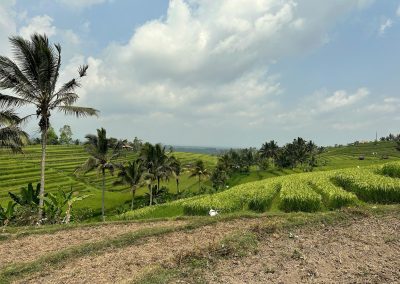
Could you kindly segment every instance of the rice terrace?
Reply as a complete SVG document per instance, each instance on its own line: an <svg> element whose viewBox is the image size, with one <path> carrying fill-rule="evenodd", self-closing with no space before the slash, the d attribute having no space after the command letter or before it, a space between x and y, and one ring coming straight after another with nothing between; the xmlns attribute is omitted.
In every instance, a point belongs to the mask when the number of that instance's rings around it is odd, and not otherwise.
<svg viewBox="0 0 400 284"><path fill-rule="evenodd" d="M400 133L399 62L400 2L394 1L193 0L146 1L4 0L0 5L0 283L400 283Z"/></svg>

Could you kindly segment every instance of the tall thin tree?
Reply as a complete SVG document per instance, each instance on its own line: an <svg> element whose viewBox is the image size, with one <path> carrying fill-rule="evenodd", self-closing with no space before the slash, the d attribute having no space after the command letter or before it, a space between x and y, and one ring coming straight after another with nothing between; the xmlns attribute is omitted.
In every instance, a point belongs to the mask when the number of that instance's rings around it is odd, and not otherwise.
<svg viewBox="0 0 400 284"><path fill-rule="evenodd" d="M195 163L195 164L191 170L191 173L189 177L198 177L198 184L199 192L201 189L201 180L203 177L207 177L210 175L208 170L206 169L203 161L201 160L197 160Z"/></svg>
<svg viewBox="0 0 400 284"><path fill-rule="evenodd" d="M15 95L0 94L0 106L5 107L20 107L26 105L32 106L36 108L36 113L31 115L36 115L39 120L39 125L41 133L42 154L41 159L41 180L39 212L39 223L42 218L42 210L45 191L45 168L47 136L46 135L50 125L50 117L53 111L57 110L66 114L70 114L81 117L97 115L98 111L92 108L74 106L79 97L74 91L80 86L80 79L86 75L88 65L81 66L78 70L78 77L70 80L57 89L57 85L61 64L61 45L57 44L51 45L46 35L35 34L31 36L30 40L19 36L10 37L10 40L15 58L15 62L4 56L0 56L0 90L11 90Z"/></svg>
<svg viewBox="0 0 400 284"><path fill-rule="evenodd" d="M134 160L133 162L128 162L128 165L124 166L124 165L119 166L120 170L121 171L117 174L119 179L113 184L117 185L128 185L130 188L132 196L131 205L131 210L133 210L134 206L134 200L136 191L143 183L143 177L145 172L145 168L143 167L142 162L139 158L138 160Z"/></svg>
<svg viewBox="0 0 400 284"><path fill-rule="evenodd" d="M95 169L97 169L98 173L102 175L102 218L105 222L105 177L106 171L109 171L112 176L116 167L116 160L120 154L120 145L116 144L110 147L110 142L106 136L106 130L102 128L97 130L97 136L90 134L86 135L85 149L89 153L90 157L79 167L76 170L77 173L81 172L86 173Z"/></svg>

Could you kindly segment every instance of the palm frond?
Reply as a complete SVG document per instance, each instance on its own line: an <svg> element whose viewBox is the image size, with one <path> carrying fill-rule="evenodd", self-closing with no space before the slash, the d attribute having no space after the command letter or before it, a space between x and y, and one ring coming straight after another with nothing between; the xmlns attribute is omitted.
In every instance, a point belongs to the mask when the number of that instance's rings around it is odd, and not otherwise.
<svg viewBox="0 0 400 284"><path fill-rule="evenodd" d="M12 96L8 95L5 95L0 93L0 106L3 107L7 108L12 107L19 107L28 104L33 103L30 101L25 99Z"/></svg>
<svg viewBox="0 0 400 284"><path fill-rule="evenodd" d="M20 95L24 95L31 94L35 92L35 88L25 75L21 71L17 65L10 59L4 56L0 56L0 89L11 89Z"/></svg>
<svg viewBox="0 0 400 284"><path fill-rule="evenodd" d="M75 173L81 172L86 173L96 168L100 165L99 160L93 157L89 157L85 162L85 163L80 166L81 167L76 168Z"/></svg>
<svg viewBox="0 0 400 284"><path fill-rule="evenodd" d="M59 111L69 115L74 115L77 117L97 116L99 111L95 109L86 107L81 107L75 106L65 105L63 106L57 106L57 107Z"/></svg>

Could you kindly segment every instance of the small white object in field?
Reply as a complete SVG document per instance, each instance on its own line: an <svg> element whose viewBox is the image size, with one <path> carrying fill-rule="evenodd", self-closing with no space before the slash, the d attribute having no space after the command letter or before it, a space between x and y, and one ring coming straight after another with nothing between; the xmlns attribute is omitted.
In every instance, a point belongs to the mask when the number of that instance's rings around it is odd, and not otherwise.
<svg viewBox="0 0 400 284"><path fill-rule="evenodd" d="M360 168L360 166L357 166L357 168Z"/></svg>
<svg viewBox="0 0 400 284"><path fill-rule="evenodd" d="M210 209L209 214L210 216L214 216L218 215L218 212L216 210Z"/></svg>
<svg viewBox="0 0 400 284"><path fill-rule="evenodd" d="M227 186L226 184L226 188L229 188L228 184Z"/></svg>

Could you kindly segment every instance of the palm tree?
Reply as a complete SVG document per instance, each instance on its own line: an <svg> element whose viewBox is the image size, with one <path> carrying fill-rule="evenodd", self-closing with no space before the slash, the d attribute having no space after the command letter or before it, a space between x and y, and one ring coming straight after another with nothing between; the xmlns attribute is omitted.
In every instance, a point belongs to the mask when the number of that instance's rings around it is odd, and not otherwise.
<svg viewBox="0 0 400 284"><path fill-rule="evenodd" d="M102 128L97 130L97 136L90 134L86 135L85 149L90 155L83 165L76 169L76 172L81 172L86 173L95 169L97 169L98 173L102 175L102 218L105 222L105 177L106 171L109 171L112 176L116 167L115 161L118 157L120 153L120 145L118 144L113 146L113 148L110 147L110 143L106 136L106 130Z"/></svg>
<svg viewBox="0 0 400 284"><path fill-rule="evenodd" d="M150 195L150 205L152 205L152 183L157 180L157 189L159 189L161 180L167 180L173 171L171 160L166 153L165 148L160 144L153 145L147 142L141 149L140 158L143 162L144 167L147 169L146 180L149 187Z"/></svg>
<svg viewBox="0 0 400 284"><path fill-rule="evenodd" d="M138 159L138 160L132 162L128 162L128 166L120 166L121 171L120 171L118 175L119 178L120 179L113 183L116 185L120 185L121 184L130 186L131 194L132 192L131 210L133 210L134 204L134 199L137 188L139 188L142 184L142 180L145 170L142 165L142 161Z"/></svg>
<svg viewBox="0 0 400 284"><path fill-rule="evenodd" d="M177 195L181 194L180 193L179 188L180 176L182 172L182 169L181 162L173 156L171 156L170 159L170 165L172 169L172 174L174 177L176 181Z"/></svg>
<svg viewBox="0 0 400 284"><path fill-rule="evenodd" d="M201 178L204 177L208 177L209 175L209 173L207 169L205 168L204 163L202 160L197 160L194 166L191 170L191 173L189 177L198 177L198 182L199 190L200 192L201 186Z"/></svg>
<svg viewBox="0 0 400 284"><path fill-rule="evenodd" d="M11 110L4 110L0 112L0 148L8 148L12 150L10 151L17 152L22 152L21 148L26 142L29 136L25 132L20 129L19 125L22 120Z"/></svg>
<svg viewBox="0 0 400 284"><path fill-rule="evenodd" d="M262 158L271 158L274 160L276 159L279 147L275 141L273 140L269 141L271 142L267 142L262 145L260 150L259 151Z"/></svg>
<svg viewBox="0 0 400 284"><path fill-rule="evenodd" d="M74 78L62 85L58 90L56 89L61 63L61 47L59 44L51 45L46 35L41 35L34 33L29 41L19 36L10 37L10 41L15 55L16 62L4 56L0 56L0 89L13 91L14 95L10 95L0 94L0 106L5 107L20 107L26 105L35 107L36 111L35 115L39 120L39 125L41 133L42 154L41 159L41 182L39 212L39 223L42 218L42 211L45 189L45 165L47 136L47 132L50 126L50 117L53 110L57 110L66 114L76 115L78 117L97 115L98 111L92 108L74 106L79 97L74 91L80 86L80 79L86 75L88 66L84 65L78 68L78 77Z"/></svg>

